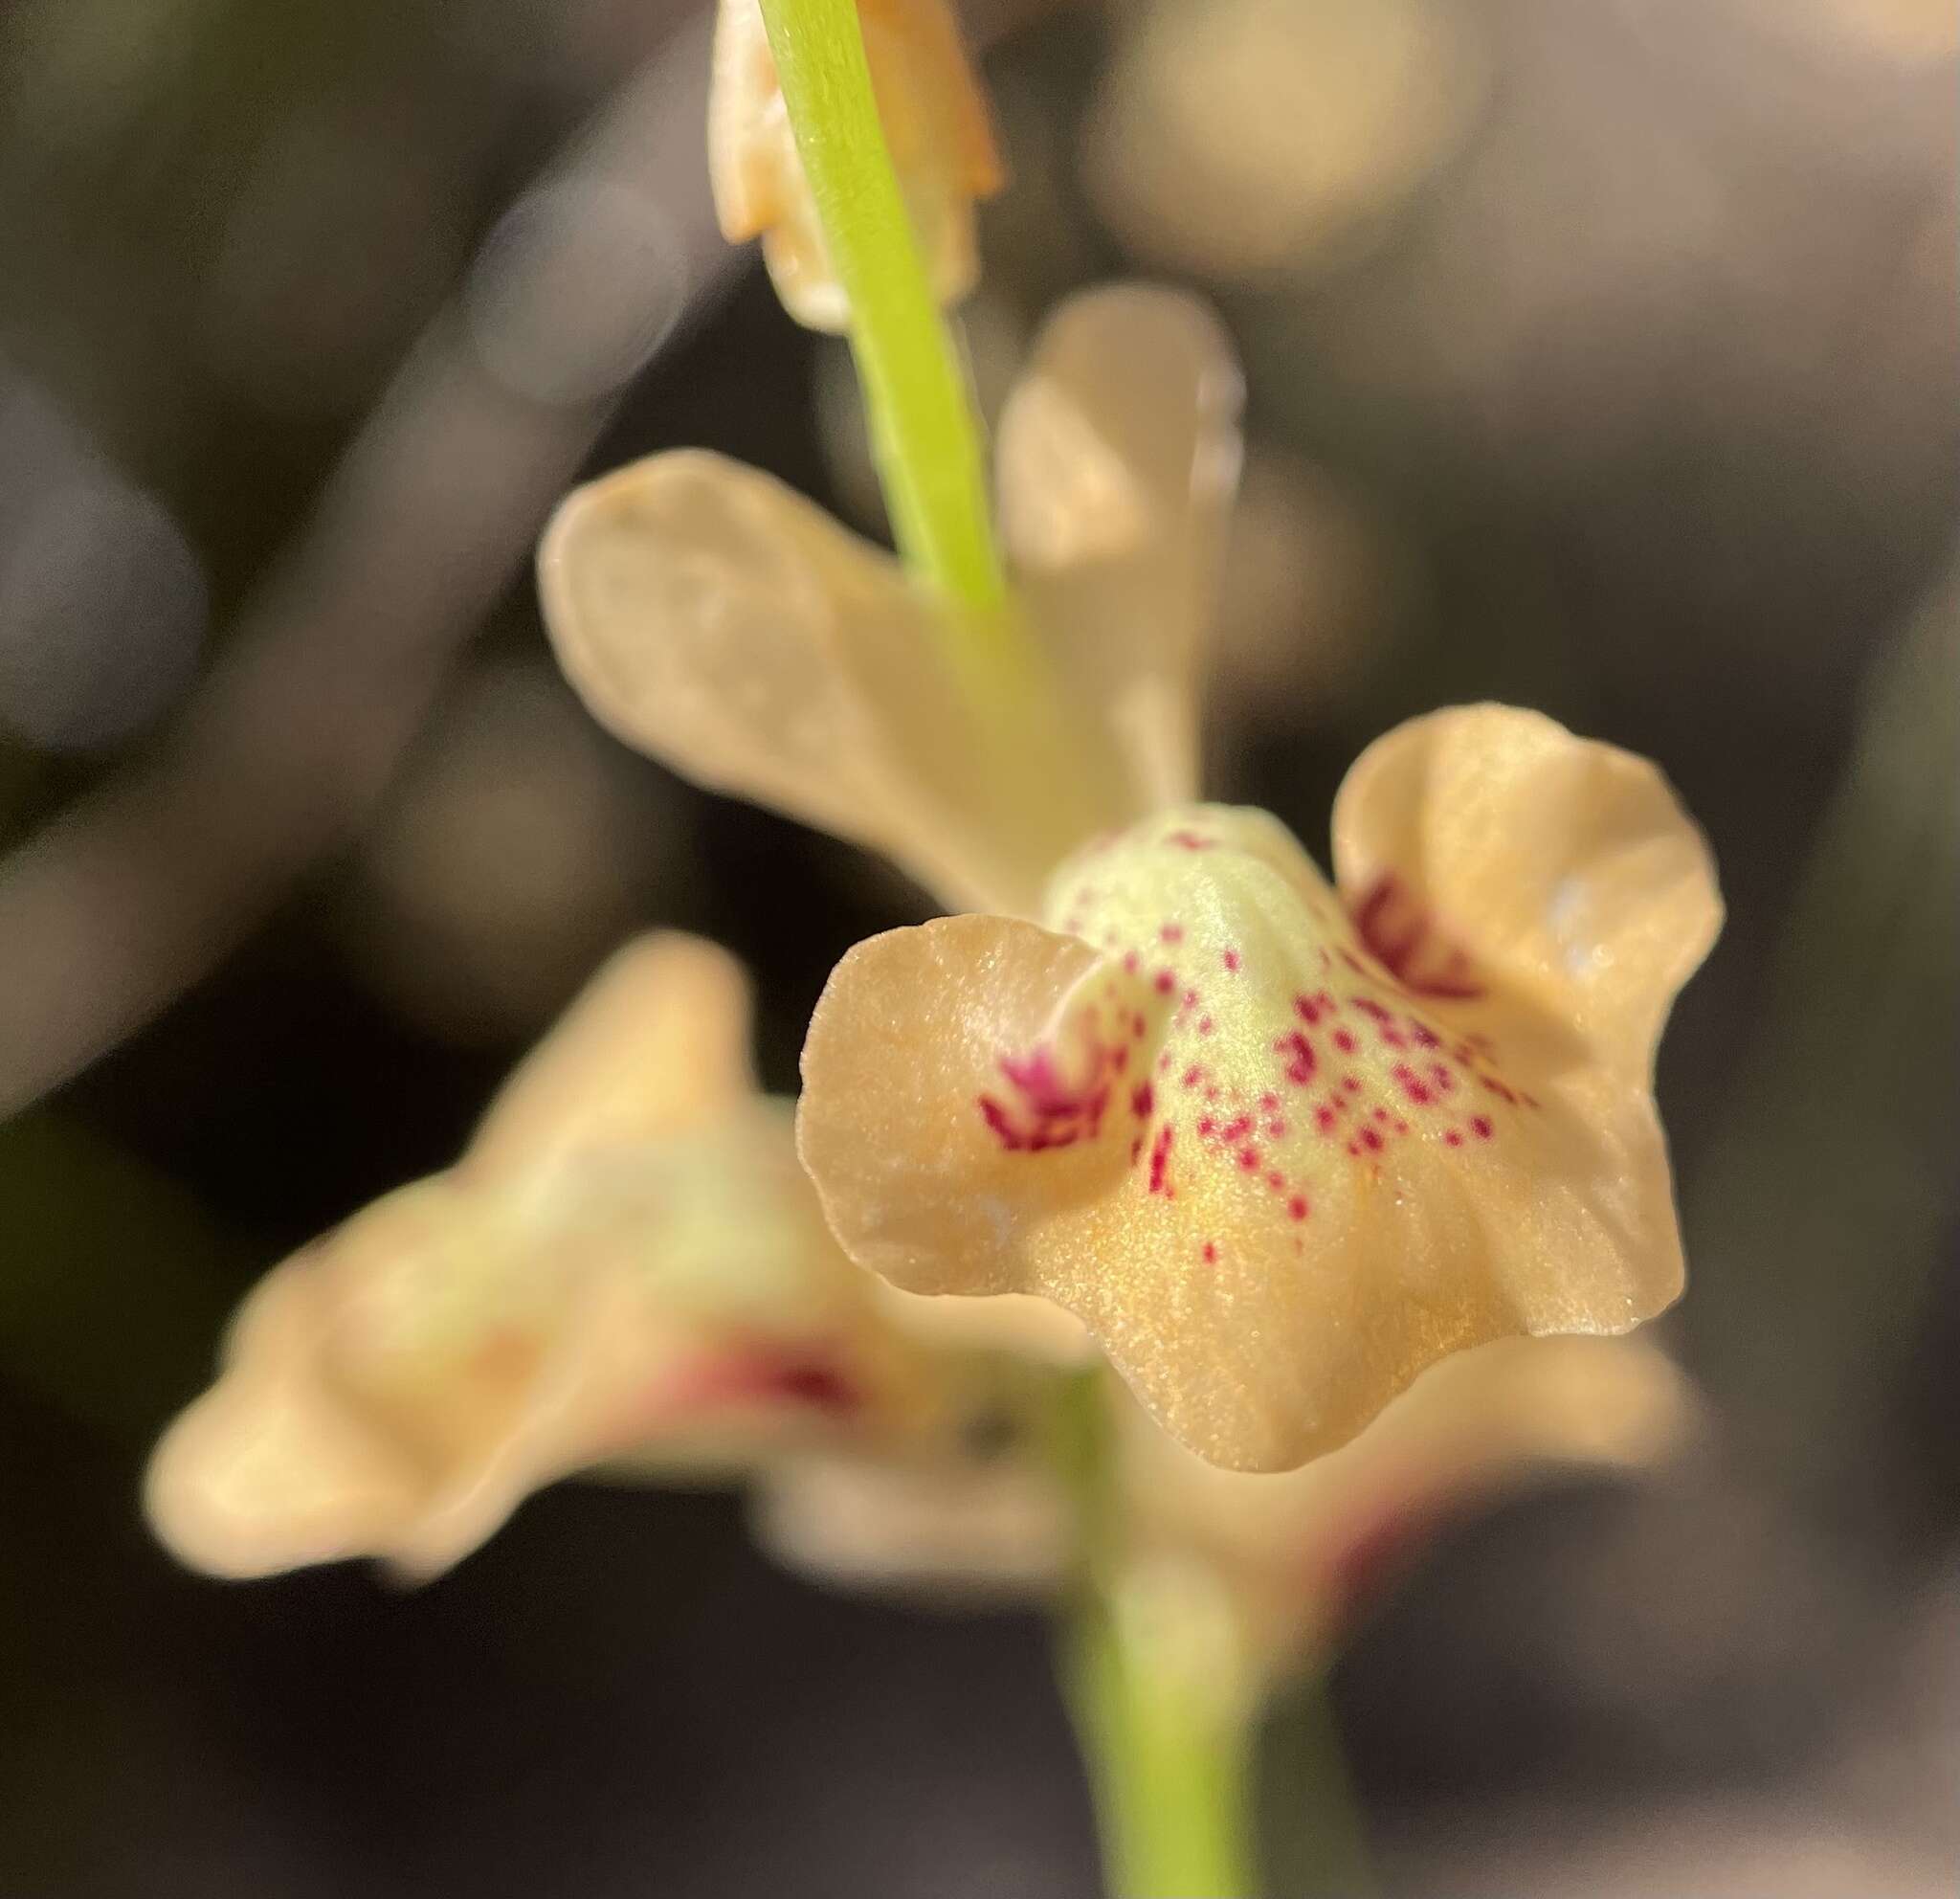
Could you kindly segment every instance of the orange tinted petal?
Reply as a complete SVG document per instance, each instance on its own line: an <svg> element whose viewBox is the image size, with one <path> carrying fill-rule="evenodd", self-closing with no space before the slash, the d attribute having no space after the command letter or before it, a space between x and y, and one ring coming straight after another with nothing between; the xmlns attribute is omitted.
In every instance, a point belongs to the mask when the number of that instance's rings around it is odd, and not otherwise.
<svg viewBox="0 0 1960 1899"><path fill-rule="evenodd" d="M910 1291L1039 1291L1076 1312L1160 1422L1212 1463L1281 1469L1346 1441L1424 1367L1449 1352L1513 1333L1623 1330L1675 1297L1682 1269L1664 1148L1644 1080L1595 1062L1577 1036L1479 995L1416 995L1372 956L1324 880L1283 828L1262 814L1199 806L1147 822L1066 865L1052 882L1048 913L1065 935L991 918L955 919L860 944L835 972L807 1040L799 1145L834 1228L853 1256Z"/></svg>
<svg viewBox="0 0 1960 1899"><path fill-rule="evenodd" d="M1338 882L1373 950L1419 991L1491 990L1569 1024L1611 1060L1644 1074L1675 994L1704 957L1720 930L1723 910L1707 844L1655 766L1616 748L1577 738L1543 715L1493 704L1443 711L1407 723L1372 745L1351 769L1336 802L1333 828Z"/></svg>
<svg viewBox="0 0 1960 1899"><path fill-rule="evenodd" d="M1220 548L1239 470L1242 383L1229 341L1207 306L1188 294L1145 285L1122 285L1078 294L1050 316L1001 417L995 450L1002 540L1031 613L1082 705L1110 726L1129 775L1129 815L1197 794L1196 707L1201 635L1211 619Z"/></svg>
<svg viewBox="0 0 1960 1899"><path fill-rule="evenodd" d="M1059 1206L1091 1207L1124 1177L1131 1136L1125 1076L1132 1061L1133 1001L1087 946L1016 920L967 915L884 934L855 946L833 973L806 1038L797 1145L833 1225L853 1256L906 1291L984 1294L1048 1289L1029 1283L1023 1257L1031 1233Z"/></svg>

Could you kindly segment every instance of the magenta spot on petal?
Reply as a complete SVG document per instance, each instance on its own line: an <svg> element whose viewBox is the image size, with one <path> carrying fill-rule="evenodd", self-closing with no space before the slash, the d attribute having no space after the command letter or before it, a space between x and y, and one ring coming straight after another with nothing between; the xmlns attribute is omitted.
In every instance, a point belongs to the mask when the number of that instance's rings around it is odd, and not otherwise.
<svg viewBox="0 0 1960 1899"><path fill-rule="evenodd" d="M1392 1071L1392 1077L1409 1100L1417 1105L1428 1105L1434 1098L1432 1087L1415 1074L1414 1070L1405 1061L1394 1065Z"/></svg>
<svg viewBox="0 0 1960 1899"><path fill-rule="evenodd" d="M1317 1069L1317 1056L1311 1044L1301 1031L1294 1030L1275 1042L1275 1050L1286 1059L1285 1076L1289 1083L1303 1087L1310 1083Z"/></svg>
<svg viewBox="0 0 1960 1899"><path fill-rule="evenodd" d="M1402 986L1415 993L1454 998L1474 997L1483 992L1472 979L1469 961L1461 950L1440 938L1428 914L1392 874L1379 879L1353 911L1355 927L1367 948Z"/></svg>

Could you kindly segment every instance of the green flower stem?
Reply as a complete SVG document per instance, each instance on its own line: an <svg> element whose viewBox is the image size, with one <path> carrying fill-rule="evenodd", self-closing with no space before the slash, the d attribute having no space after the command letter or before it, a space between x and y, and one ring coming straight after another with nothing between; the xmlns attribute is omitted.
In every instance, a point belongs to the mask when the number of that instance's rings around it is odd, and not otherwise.
<svg viewBox="0 0 1960 1899"><path fill-rule="evenodd" d="M1212 1706L1207 1684L1188 1683L1106 1600L1092 1599L1078 1613L1064 1664L1071 1704L1087 1762L1109 1887L1116 1899L1252 1899L1260 1889L1249 1848L1253 1830L1253 1745L1249 1724Z"/></svg>
<svg viewBox="0 0 1960 1899"><path fill-rule="evenodd" d="M983 452L960 360L933 296L880 125L854 0L761 0L780 88L831 262L851 305L851 341L870 413L872 438L900 549L908 566L948 601L973 611L954 616L969 638L986 639L1007 594L991 529Z"/></svg>
<svg viewBox="0 0 1960 1899"><path fill-rule="evenodd" d="M1254 1863L1254 1728L1239 1698L1208 1672L1204 1631L1125 1608L1115 1549L1119 1523L1103 1373L1091 1371L1072 1380L1058 1409L1053 1450L1056 1463L1076 1500L1080 1558L1075 1610L1061 1636L1060 1675L1087 1768L1110 1892L1118 1899L1254 1899L1260 1888Z"/></svg>

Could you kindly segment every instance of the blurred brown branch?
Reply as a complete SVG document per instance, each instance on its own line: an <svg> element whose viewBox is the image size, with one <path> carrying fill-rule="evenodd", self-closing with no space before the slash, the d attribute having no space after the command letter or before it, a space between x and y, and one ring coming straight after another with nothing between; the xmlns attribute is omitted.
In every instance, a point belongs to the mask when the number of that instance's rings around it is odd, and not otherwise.
<svg viewBox="0 0 1960 1899"><path fill-rule="evenodd" d="M605 401L551 406L501 386L485 364L463 303L454 298L425 331L324 486L313 517L246 606L233 645L154 752L65 813L0 864L0 1114L16 1111L99 1058L209 972L251 930L301 871L357 829L437 693L449 665L528 552L540 525L606 421ZM709 207L702 135L711 17L696 13L563 151L541 181L629 189L659 217L671 254L678 322L699 318L742 261L721 244ZM501 326L528 337L630 333L645 295L644 274L571 268L578 234L547 231L503 265L497 292Z"/></svg>

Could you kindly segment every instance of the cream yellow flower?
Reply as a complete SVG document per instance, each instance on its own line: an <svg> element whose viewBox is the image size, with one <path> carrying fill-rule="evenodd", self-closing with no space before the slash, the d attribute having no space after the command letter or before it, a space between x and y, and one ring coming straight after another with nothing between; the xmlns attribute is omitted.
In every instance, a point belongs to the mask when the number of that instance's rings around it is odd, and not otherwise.
<svg viewBox="0 0 1960 1899"><path fill-rule="evenodd" d="M1198 648L1238 463L1240 381L1223 334L1203 306L1178 293L1129 286L1081 294L1052 316L1000 420L995 459L1001 531L1019 614L1047 671L1041 705L1005 731L979 707L947 658L959 642L932 623L946 609L909 582L896 563L769 477L703 451L660 454L573 493L556 515L540 550L545 614L566 671L602 724L700 783L767 804L888 856L951 905L1032 914L1050 868L1091 837L1196 795Z"/></svg>
<svg viewBox="0 0 1960 1899"><path fill-rule="evenodd" d="M1348 1441L1425 1367L1450 1352L1507 1335L1624 1331L1677 1297L1683 1273L1667 1158L1652 1092L1653 1052L1673 995L1713 944L1721 908L1705 844L1654 767L1529 712L1482 705L1416 719L1373 745L1351 771L1334 809L1334 885L1268 815L1208 805L1169 810L1089 847L1052 875L1039 924L992 915L947 918L858 944L834 972L806 1039L798 1144L834 1230L853 1257L909 1291L943 1294L1041 1293L1076 1314L1160 1424L1211 1463L1250 1470L1286 1469Z"/></svg>
<svg viewBox="0 0 1960 1899"><path fill-rule="evenodd" d="M884 1314L895 1302L836 1252L795 1162L787 1106L758 1096L749 1071L746 983L726 954L692 939L656 934L619 952L501 1093L456 1168L390 1195L272 1272L234 1322L220 1379L169 1430L150 1465L147 1505L158 1532L185 1561L220 1575L249 1575L356 1554L379 1555L412 1575L440 1570L483 1541L531 1489L579 1468L618 1461L668 1474L738 1472L787 1448L824 1444L865 1452L953 1425L965 1393L957 1366L932 1370Z"/></svg>
<svg viewBox="0 0 1960 1899"><path fill-rule="evenodd" d="M951 14L941 0L858 0L858 18L882 130L931 282L942 303L956 302L971 289L978 274L973 205L1001 189L1003 174L987 106ZM833 271L781 94L758 0L720 0L708 113L710 179L723 235L734 243L761 235L765 261L781 301L793 318L808 327L841 331L849 321L848 301Z"/></svg>

